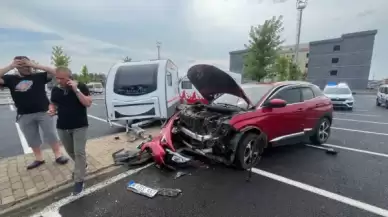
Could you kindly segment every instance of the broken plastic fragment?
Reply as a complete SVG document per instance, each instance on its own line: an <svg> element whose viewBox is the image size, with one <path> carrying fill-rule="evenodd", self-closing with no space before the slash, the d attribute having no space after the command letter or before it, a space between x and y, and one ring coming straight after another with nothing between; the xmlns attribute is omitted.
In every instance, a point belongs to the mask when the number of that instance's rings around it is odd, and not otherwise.
<svg viewBox="0 0 388 217"><path fill-rule="evenodd" d="M175 197L182 193L183 192L179 189L165 188L161 188L157 190L159 191L158 192L157 194L162 196Z"/></svg>
<svg viewBox="0 0 388 217"><path fill-rule="evenodd" d="M186 175L190 173L179 171L178 171L175 176L174 179L176 179Z"/></svg>
<svg viewBox="0 0 388 217"><path fill-rule="evenodd" d="M177 163L185 163L190 161L191 159L178 154L174 154L172 158L172 162L173 161Z"/></svg>

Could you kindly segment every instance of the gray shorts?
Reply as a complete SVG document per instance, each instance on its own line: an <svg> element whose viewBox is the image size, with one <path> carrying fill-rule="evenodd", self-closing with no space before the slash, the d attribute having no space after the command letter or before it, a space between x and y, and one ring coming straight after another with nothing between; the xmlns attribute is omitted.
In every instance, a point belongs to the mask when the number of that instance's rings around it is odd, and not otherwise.
<svg viewBox="0 0 388 217"><path fill-rule="evenodd" d="M25 114L21 115L17 121L25 137L28 144L31 148L37 148L41 146L42 142L41 136L39 130L40 128L42 135L44 143L50 145L50 146L55 144L59 141L57 133L54 122L54 118L49 115L45 112L37 112L39 113Z"/></svg>

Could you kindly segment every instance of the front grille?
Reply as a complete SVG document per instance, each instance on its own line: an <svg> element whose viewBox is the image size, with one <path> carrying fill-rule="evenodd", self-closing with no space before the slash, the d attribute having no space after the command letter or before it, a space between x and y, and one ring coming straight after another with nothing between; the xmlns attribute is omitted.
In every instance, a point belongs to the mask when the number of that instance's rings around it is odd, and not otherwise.
<svg viewBox="0 0 388 217"><path fill-rule="evenodd" d="M336 98L332 98L331 101L345 101L347 99Z"/></svg>

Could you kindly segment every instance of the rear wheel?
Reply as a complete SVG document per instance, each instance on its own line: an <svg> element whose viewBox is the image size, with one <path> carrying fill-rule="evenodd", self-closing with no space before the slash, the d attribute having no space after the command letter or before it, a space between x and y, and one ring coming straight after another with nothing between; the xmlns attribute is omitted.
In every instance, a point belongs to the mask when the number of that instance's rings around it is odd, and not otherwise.
<svg viewBox="0 0 388 217"><path fill-rule="evenodd" d="M313 144L320 145L326 142L330 136L331 126L331 124L328 118L325 117L321 119L316 127L315 131L314 129L314 133L310 138L310 140Z"/></svg>
<svg viewBox="0 0 388 217"><path fill-rule="evenodd" d="M240 140L239 145L237 149L236 154L235 164L237 168L242 169L248 169L252 167L258 163L261 158L266 142L266 138L265 134L248 133L247 135L246 135Z"/></svg>

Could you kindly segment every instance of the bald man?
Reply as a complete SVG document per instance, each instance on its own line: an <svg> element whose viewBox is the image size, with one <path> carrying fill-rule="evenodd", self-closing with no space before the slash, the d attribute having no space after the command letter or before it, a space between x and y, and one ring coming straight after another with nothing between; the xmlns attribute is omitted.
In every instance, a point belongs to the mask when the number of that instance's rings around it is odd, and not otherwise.
<svg viewBox="0 0 388 217"><path fill-rule="evenodd" d="M75 195L81 192L84 187L84 179L86 172L86 153L85 148L87 137L88 120L87 115L87 107L90 107L92 103L92 99L89 91L86 85L71 79L71 72L68 68L62 67L56 68L56 78L58 85L52 89L51 98L51 103L49 111L50 115L55 115L56 113L58 117L57 122L57 130L61 141L67 152L74 161L75 165L73 175L74 183L75 181L73 194Z"/></svg>

